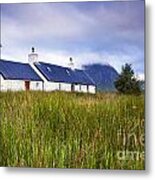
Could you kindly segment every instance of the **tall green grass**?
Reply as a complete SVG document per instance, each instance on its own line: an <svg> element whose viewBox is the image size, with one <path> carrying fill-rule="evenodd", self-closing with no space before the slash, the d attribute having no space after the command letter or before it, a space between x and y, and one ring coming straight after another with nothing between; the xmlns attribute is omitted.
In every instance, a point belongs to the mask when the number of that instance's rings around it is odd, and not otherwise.
<svg viewBox="0 0 155 180"><path fill-rule="evenodd" d="M93 95L59 92L54 92L50 93L44 92L8 92L4 93L0 92L0 166L27 167L42 167L65 168L88 168L111 169L144 169L144 146L143 142L144 128L144 99L143 95L139 96L129 96L106 93Z"/></svg>

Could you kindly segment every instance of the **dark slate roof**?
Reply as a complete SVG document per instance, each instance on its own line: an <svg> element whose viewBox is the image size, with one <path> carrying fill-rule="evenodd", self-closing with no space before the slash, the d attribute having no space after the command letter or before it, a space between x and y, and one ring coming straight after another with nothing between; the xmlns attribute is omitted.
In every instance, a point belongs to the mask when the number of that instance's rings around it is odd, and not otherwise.
<svg viewBox="0 0 155 180"><path fill-rule="evenodd" d="M35 72L31 67L29 64L20 63L18 62L8 61L0 59L0 75L1 73L4 78L4 79L17 80L27 80L38 81L42 81L41 79Z"/></svg>
<svg viewBox="0 0 155 180"><path fill-rule="evenodd" d="M41 73L45 76L48 81L60 82L73 83L77 83L87 85L94 85L93 81L89 78L87 74L82 70L78 70L78 69L73 70L70 68L60 66L47 63L41 62L36 62L35 65Z"/></svg>
<svg viewBox="0 0 155 180"><path fill-rule="evenodd" d="M75 69L73 72L75 75L76 82L75 80L75 82L82 84L95 85L95 83L93 81L84 70Z"/></svg>

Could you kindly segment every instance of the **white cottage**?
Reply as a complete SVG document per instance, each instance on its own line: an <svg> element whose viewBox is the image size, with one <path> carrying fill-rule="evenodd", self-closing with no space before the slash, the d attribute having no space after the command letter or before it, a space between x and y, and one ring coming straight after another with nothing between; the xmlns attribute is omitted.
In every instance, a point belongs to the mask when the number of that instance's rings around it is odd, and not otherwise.
<svg viewBox="0 0 155 180"><path fill-rule="evenodd" d="M60 90L65 91L71 91L89 93L94 93L96 92L96 88L94 83L92 79L86 74L84 70L75 69L74 66L72 58L70 58L70 65L69 63L70 68L66 67L64 67L48 63L38 61L38 54L36 53L35 52L34 48L32 48L32 53L28 55L28 60L30 65L36 73L40 76L44 83L43 88L43 90L48 91Z"/></svg>
<svg viewBox="0 0 155 180"><path fill-rule="evenodd" d="M1 58L0 63L0 91L6 91L10 90L14 91L25 90L42 90L43 82L43 81L31 67L29 64L22 63L9 61L3 60Z"/></svg>
<svg viewBox="0 0 155 180"><path fill-rule="evenodd" d="M10 61L0 60L0 91L15 90L13 91L20 90L37 90L52 91L56 90L65 91L79 92L88 93L93 93L93 95L96 91L96 88L94 83L90 77L83 70L75 69L73 68L73 63L71 58L70 60L70 64L71 62L72 67L68 68L69 67L64 67L43 62L38 62L38 54L34 52L34 48L32 48L32 53L29 54L28 57L29 64L27 64L15 62Z"/></svg>

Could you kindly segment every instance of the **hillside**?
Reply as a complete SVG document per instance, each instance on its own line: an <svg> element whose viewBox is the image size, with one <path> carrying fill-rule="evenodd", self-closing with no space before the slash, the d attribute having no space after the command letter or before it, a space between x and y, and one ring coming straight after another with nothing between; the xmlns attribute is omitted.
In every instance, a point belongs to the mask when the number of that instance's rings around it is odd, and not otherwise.
<svg viewBox="0 0 155 180"><path fill-rule="evenodd" d="M92 64L90 65L84 65L83 67L86 73L92 78L95 83L97 87L97 90L100 91L115 91L114 82L117 77L118 77L118 73L113 67L109 65L96 64Z"/></svg>

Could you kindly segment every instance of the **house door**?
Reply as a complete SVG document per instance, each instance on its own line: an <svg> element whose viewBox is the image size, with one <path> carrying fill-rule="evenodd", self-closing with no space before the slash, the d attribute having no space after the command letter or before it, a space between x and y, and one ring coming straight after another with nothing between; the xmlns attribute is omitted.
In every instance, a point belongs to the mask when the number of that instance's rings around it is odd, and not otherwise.
<svg viewBox="0 0 155 180"><path fill-rule="evenodd" d="M30 81L25 81L25 90L30 90Z"/></svg>
<svg viewBox="0 0 155 180"><path fill-rule="evenodd" d="M74 84L71 84L71 91L74 92L75 91L75 87Z"/></svg>

